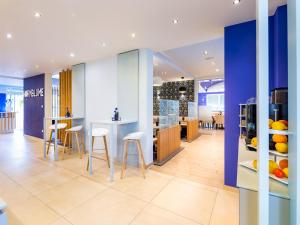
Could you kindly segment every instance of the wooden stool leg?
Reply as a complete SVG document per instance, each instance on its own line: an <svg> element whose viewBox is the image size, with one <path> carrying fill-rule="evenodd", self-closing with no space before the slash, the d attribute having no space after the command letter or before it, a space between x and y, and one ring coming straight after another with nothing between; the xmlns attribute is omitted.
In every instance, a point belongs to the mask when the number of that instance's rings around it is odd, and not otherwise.
<svg viewBox="0 0 300 225"><path fill-rule="evenodd" d="M106 156L108 167L109 169L110 167L110 161L109 156L107 143L106 136L103 136L104 144L105 148Z"/></svg>
<svg viewBox="0 0 300 225"><path fill-rule="evenodd" d="M146 178L145 175L145 171L146 165L145 167L145 162L141 146L140 140L138 140L136 141L138 149L138 150L141 160L140 165L141 163L142 173L144 178Z"/></svg>
<svg viewBox="0 0 300 225"><path fill-rule="evenodd" d="M86 170L89 171L89 166L90 160L89 162L90 157L89 156L91 155L88 155L88 159L87 166ZM94 141L95 137L92 137L92 150L93 152Z"/></svg>
<svg viewBox="0 0 300 225"><path fill-rule="evenodd" d="M48 143L47 152L47 156L49 153L49 151L52 140L52 135L53 131L51 129L50 136Z"/></svg>
<svg viewBox="0 0 300 225"><path fill-rule="evenodd" d="M124 156L123 154L123 160L121 172L121 179L123 179L125 170L126 168L126 162L127 164L126 159L126 155L128 151L128 140L126 140L124 144L124 148L123 152Z"/></svg>
<svg viewBox="0 0 300 225"><path fill-rule="evenodd" d="M78 134L78 132L75 132L76 141L78 150L80 156L80 160L82 157L82 155L79 143Z"/></svg>
<svg viewBox="0 0 300 225"><path fill-rule="evenodd" d="M63 160L64 158L66 145L67 140L68 132L66 132L65 135L63 149Z"/></svg>
<svg viewBox="0 0 300 225"><path fill-rule="evenodd" d="M125 167L125 171L127 168L128 154L128 144L127 147L127 151L123 154L125 154L125 163L126 161Z"/></svg>
<svg viewBox="0 0 300 225"><path fill-rule="evenodd" d="M69 134L68 143L69 154L71 154L71 148L72 142L71 144L72 132L70 136Z"/></svg>

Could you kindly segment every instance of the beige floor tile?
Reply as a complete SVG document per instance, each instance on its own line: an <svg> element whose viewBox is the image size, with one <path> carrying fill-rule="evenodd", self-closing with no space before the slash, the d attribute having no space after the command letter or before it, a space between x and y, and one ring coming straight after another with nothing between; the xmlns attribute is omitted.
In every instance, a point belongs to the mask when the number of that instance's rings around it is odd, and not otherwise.
<svg viewBox="0 0 300 225"><path fill-rule="evenodd" d="M19 203L21 204L17 204L12 207L8 207L9 211L10 211L9 216L11 217L8 219L13 221L12 223L18 224L19 223L23 225L47 225L54 222L54 221L58 219L58 215L53 211L43 204L40 200L35 197L30 197L25 201Z"/></svg>
<svg viewBox="0 0 300 225"><path fill-rule="evenodd" d="M213 211L211 220L210 225L238 225L239 223L239 194L234 192L230 191L219 190L217 197L215 206Z"/></svg>
<svg viewBox="0 0 300 225"><path fill-rule="evenodd" d="M140 174L132 173L127 173L125 177L122 180L118 177L112 186L112 188L119 190L125 193L136 197L141 199L145 201L151 201L169 182L173 177L171 176L160 173L153 171L148 171L148 173L146 173L146 179L143 178Z"/></svg>
<svg viewBox="0 0 300 225"><path fill-rule="evenodd" d="M196 184L192 185L189 183L176 180L173 180L164 188L152 202L156 205L171 211L177 214L185 217L195 221L204 225L208 225L209 223L215 201L217 194L215 191L211 190L206 187L201 187Z"/></svg>
<svg viewBox="0 0 300 225"><path fill-rule="evenodd" d="M18 181L19 184L25 188L25 189L33 194L37 194L41 192L45 191L51 188L64 183L79 175L62 168L58 168L54 167L55 168L51 168L51 171L40 173L38 175L29 177L23 178Z"/></svg>
<svg viewBox="0 0 300 225"><path fill-rule="evenodd" d="M195 222L175 214L167 210L158 207L153 205L149 205L136 217L130 225L199 225L199 224Z"/></svg>
<svg viewBox="0 0 300 225"><path fill-rule="evenodd" d="M56 221L55 222L50 224L51 225L72 225L70 222L65 219L61 217L61 218Z"/></svg>
<svg viewBox="0 0 300 225"><path fill-rule="evenodd" d="M77 177L63 184L50 189L44 192L39 193L37 196L40 199L55 211L61 215L63 215L75 207L94 196L98 193L106 189L106 187L100 184L94 182L82 177Z"/></svg>
<svg viewBox="0 0 300 225"><path fill-rule="evenodd" d="M146 203L142 201L135 198L129 196L123 193L110 189L101 193L100 193L95 197L89 200L83 204L78 207L76 207L64 217L74 225L128 225L141 210L145 207Z"/></svg>

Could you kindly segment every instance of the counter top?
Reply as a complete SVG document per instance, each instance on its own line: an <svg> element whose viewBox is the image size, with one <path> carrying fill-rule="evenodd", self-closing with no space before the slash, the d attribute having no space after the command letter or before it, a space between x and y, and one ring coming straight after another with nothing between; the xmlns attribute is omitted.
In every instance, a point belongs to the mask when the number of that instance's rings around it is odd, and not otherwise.
<svg viewBox="0 0 300 225"><path fill-rule="evenodd" d="M44 119L51 120L71 120L80 119L84 119L84 117L47 117Z"/></svg>
<svg viewBox="0 0 300 225"><path fill-rule="evenodd" d="M119 121L105 120L99 120L97 121L91 121L91 123L104 124L115 124L120 125L125 124L136 123L139 121L137 120L123 120Z"/></svg>

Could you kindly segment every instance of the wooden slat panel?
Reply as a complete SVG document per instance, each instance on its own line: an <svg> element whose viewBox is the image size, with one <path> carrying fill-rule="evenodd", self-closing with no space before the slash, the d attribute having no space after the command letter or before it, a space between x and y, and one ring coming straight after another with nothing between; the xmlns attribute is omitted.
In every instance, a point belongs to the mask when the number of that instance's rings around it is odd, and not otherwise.
<svg viewBox="0 0 300 225"><path fill-rule="evenodd" d="M180 125L177 125L172 127L159 130L157 136L157 160L158 162L162 162L165 160L177 151L178 151L181 145L181 140L180 135L181 129Z"/></svg>

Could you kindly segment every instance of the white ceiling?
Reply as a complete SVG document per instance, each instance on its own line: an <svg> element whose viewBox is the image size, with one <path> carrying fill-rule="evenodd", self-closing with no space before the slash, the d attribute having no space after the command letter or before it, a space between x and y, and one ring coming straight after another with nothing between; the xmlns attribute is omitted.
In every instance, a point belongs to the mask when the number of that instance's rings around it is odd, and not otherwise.
<svg viewBox="0 0 300 225"><path fill-rule="evenodd" d="M191 45L169 50L163 52L164 56L168 59L168 63L164 60L159 59L155 58L154 67L154 74L157 76L161 76L164 80L168 81L172 80L176 80L182 76L196 78L200 79L215 78L220 78L224 77L224 38L219 38L213 40ZM180 71L173 68L169 64L174 64L182 70ZM207 51L207 55L203 54Z"/></svg>
<svg viewBox="0 0 300 225"><path fill-rule="evenodd" d="M91 0L7 0L0 0L0 75L19 77L24 77L44 72L53 72L70 65L95 59L108 57L127 50L148 47L160 52L171 49L202 42L222 37L224 26L255 19L255 0L243 0L238 6L234 6L231 0L211 0L207 1L195 0L184 1L180 0ZM282 4L283 0L270 0L271 12L275 9L277 5ZM36 11L40 12L43 16L38 19L33 16ZM8 32L12 34L13 38L9 40L5 37ZM176 17L180 22L175 25L171 22ZM71 51L76 55L73 59L69 56ZM131 38L132 32L136 33L136 38ZM106 47L101 46L102 41L106 43Z"/></svg>

